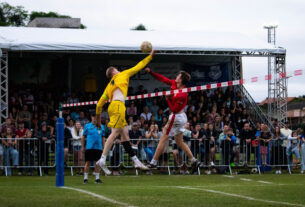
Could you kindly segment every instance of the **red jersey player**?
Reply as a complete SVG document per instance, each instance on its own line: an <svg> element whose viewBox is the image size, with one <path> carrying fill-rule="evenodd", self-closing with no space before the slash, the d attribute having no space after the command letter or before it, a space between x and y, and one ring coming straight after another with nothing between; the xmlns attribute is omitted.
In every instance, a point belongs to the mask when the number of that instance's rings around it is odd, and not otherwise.
<svg viewBox="0 0 305 207"><path fill-rule="evenodd" d="M162 153L164 149L166 143L170 137L174 136L177 145L186 153L192 164L192 170L193 172L197 170L200 164L200 163L193 155L190 149L187 144L183 140L183 134L185 130L184 126L187 122L187 117L184 112L184 108L187 103L187 92L180 92L176 94L173 94L166 98L167 102L172 113L169 117L168 122L164 128L160 140L153 158L148 166L150 168L156 168L157 164L157 161ZM180 89L185 88L187 84L191 77L188 73L184 71L180 71L176 78L177 79L169 79L164 76L157 73L152 72L149 68L144 69L155 78L160 81L166 84L171 86L171 90Z"/></svg>

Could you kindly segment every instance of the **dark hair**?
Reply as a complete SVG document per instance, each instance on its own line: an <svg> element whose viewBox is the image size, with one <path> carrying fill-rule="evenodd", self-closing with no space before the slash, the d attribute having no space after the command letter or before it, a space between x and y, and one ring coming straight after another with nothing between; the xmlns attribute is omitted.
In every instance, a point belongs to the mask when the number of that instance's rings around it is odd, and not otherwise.
<svg viewBox="0 0 305 207"><path fill-rule="evenodd" d="M112 67L107 68L106 72L106 76L109 80L110 79L113 77L113 71L117 68L110 66Z"/></svg>
<svg viewBox="0 0 305 207"><path fill-rule="evenodd" d="M181 74L181 76L182 84L185 85L189 82L191 78L190 74L182 70L181 72L180 70L179 74Z"/></svg>

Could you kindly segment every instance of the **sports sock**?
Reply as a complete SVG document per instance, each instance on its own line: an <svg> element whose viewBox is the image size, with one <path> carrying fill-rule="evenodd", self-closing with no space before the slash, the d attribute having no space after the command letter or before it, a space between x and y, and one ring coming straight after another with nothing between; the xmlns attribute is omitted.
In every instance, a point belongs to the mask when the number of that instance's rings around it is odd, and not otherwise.
<svg viewBox="0 0 305 207"><path fill-rule="evenodd" d="M157 160L152 159L150 163L151 164L153 165L157 165Z"/></svg>
<svg viewBox="0 0 305 207"><path fill-rule="evenodd" d="M133 156L132 157L132 161L136 162L140 162L139 161L136 155L135 155Z"/></svg>
<svg viewBox="0 0 305 207"><path fill-rule="evenodd" d="M88 180L88 173L84 173L84 180Z"/></svg>
<svg viewBox="0 0 305 207"><path fill-rule="evenodd" d="M193 163L197 161L198 160L194 157L190 159L191 163Z"/></svg>
<svg viewBox="0 0 305 207"><path fill-rule="evenodd" d="M131 146L130 141L123 141L125 142L121 142L125 150L130 157L136 156L135 155L135 153Z"/></svg>
<svg viewBox="0 0 305 207"><path fill-rule="evenodd" d="M96 180L99 179L100 179L100 173L96 173L95 176L96 174Z"/></svg>
<svg viewBox="0 0 305 207"><path fill-rule="evenodd" d="M101 157L101 162L105 162L104 163L106 162L106 157L107 156L103 155Z"/></svg>

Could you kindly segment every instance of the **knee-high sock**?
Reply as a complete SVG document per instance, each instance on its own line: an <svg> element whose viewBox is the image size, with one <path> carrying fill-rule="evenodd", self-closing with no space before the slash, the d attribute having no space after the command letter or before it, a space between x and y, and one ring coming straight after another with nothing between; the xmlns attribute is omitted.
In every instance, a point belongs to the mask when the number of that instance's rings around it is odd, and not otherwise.
<svg viewBox="0 0 305 207"><path fill-rule="evenodd" d="M121 142L125 150L130 157L136 156L135 155L135 153L131 146L130 141L123 141L125 142Z"/></svg>

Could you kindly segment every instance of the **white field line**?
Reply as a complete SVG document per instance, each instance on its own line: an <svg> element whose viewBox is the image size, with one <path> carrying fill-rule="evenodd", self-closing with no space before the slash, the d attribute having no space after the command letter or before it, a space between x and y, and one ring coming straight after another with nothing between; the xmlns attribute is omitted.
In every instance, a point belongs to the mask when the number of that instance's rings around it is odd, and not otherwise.
<svg viewBox="0 0 305 207"><path fill-rule="evenodd" d="M234 178L234 176L227 175L223 175L223 177L232 178Z"/></svg>
<svg viewBox="0 0 305 207"><path fill-rule="evenodd" d="M243 178L242 178L240 178L240 180L249 182L254 180L251 179Z"/></svg>
<svg viewBox="0 0 305 207"><path fill-rule="evenodd" d="M267 200L263 199L259 199L252 197L236 194L223 192L221 191L212 190L208 189L197 188L182 186L175 186L176 188L192 190L198 190L213 193L219 194L232 197L243 198L243 199L256 201L268 203L275 204L285 205L290 206L294 206L305 207L305 205L291 203L278 201Z"/></svg>
<svg viewBox="0 0 305 207"><path fill-rule="evenodd" d="M123 206L133 207L137 207L135 206L129 205L129 204L117 201L106 197L102 195L97 194L92 192L80 189L71 187L62 187L60 188L72 190L82 193L87 194L100 199L103 200L107 201L111 203Z"/></svg>
<svg viewBox="0 0 305 207"><path fill-rule="evenodd" d="M255 182L257 182L265 184L274 184L271 182L259 180L257 181Z"/></svg>

